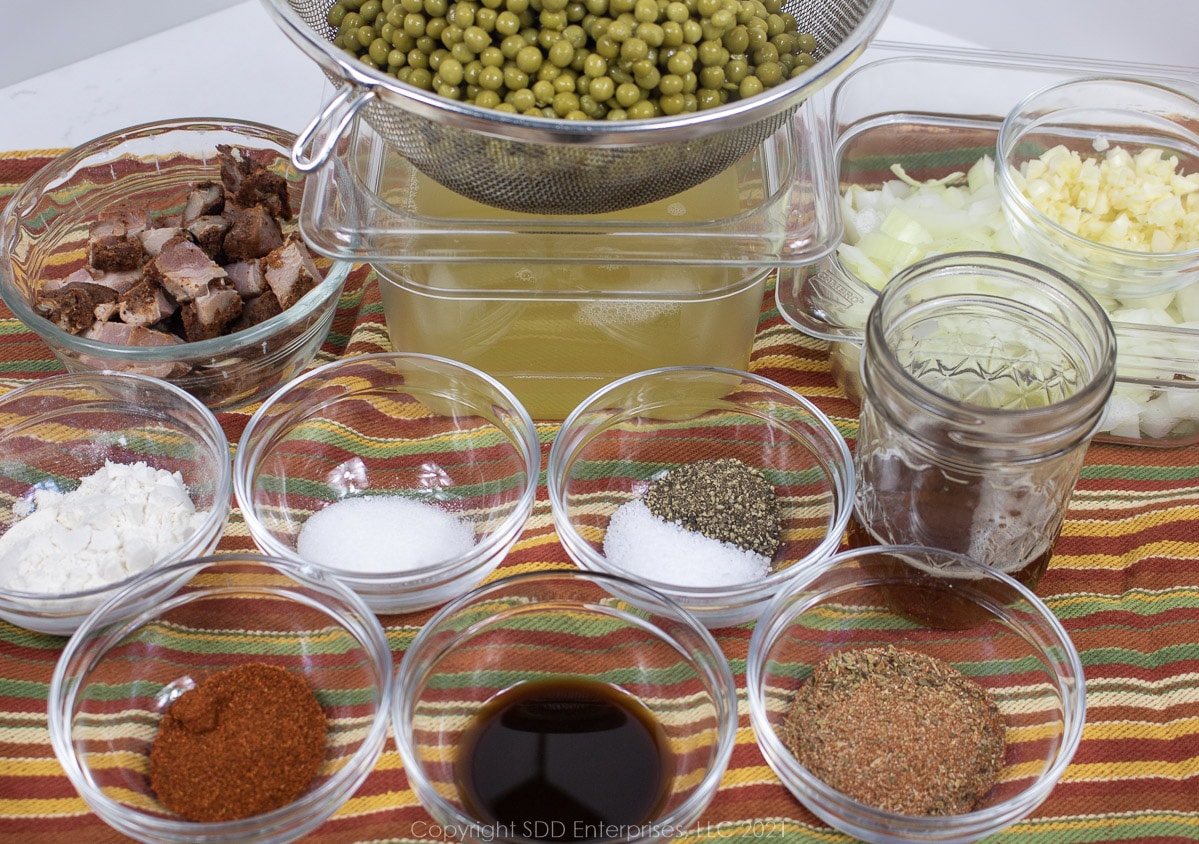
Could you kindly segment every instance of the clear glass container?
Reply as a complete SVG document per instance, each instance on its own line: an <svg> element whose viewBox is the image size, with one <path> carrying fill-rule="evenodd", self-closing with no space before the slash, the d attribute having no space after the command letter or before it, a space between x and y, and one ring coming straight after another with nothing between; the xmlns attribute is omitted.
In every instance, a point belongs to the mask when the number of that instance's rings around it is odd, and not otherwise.
<svg viewBox="0 0 1199 844"><path fill-rule="evenodd" d="M1048 565L1088 444L1102 416L1114 383L1115 335L1103 307L1080 286L1044 266L1020 258L989 253L961 253L929 259L902 271L885 287L867 321L861 372L865 392L855 453L857 484L852 544L919 544L963 553L1034 588Z"/></svg>

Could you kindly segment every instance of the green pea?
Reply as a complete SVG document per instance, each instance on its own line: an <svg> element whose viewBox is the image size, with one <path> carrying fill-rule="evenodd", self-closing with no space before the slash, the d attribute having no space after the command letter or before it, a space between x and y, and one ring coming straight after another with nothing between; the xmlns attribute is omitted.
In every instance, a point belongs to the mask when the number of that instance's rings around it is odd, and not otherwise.
<svg viewBox="0 0 1199 844"><path fill-rule="evenodd" d="M521 29L521 25L519 16L511 11L506 10L497 14L494 23L494 30L504 36L508 37L517 35Z"/></svg>
<svg viewBox="0 0 1199 844"><path fill-rule="evenodd" d="M560 116L564 116L570 112L580 110L580 105L578 96L572 92L557 92L554 97L551 104L555 113Z"/></svg>
<svg viewBox="0 0 1199 844"><path fill-rule="evenodd" d="M744 58L731 58L724 68L727 82L737 85L746 77L749 71L748 64Z"/></svg>
<svg viewBox="0 0 1199 844"><path fill-rule="evenodd" d="M764 87L772 87L780 83L784 78L782 65L775 61L770 61L757 64L755 70L755 74Z"/></svg>
<svg viewBox="0 0 1199 844"><path fill-rule="evenodd" d="M615 99L620 106L626 109L641 100L642 95L640 87L634 83L628 82L618 85L615 91Z"/></svg>
<svg viewBox="0 0 1199 844"><path fill-rule="evenodd" d="M326 20L329 25L335 28L340 27L341 23L348 11L345 5L341 3L335 3L330 8L326 15Z"/></svg>
<svg viewBox="0 0 1199 844"><path fill-rule="evenodd" d="M499 48L492 46L486 46L478 55L479 59L485 67L493 67L502 68L506 60L502 52Z"/></svg>
<svg viewBox="0 0 1199 844"><path fill-rule="evenodd" d="M476 21L475 25L490 33L494 32L498 13L493 9L485 8L479 10L476 14Z"/></svg>
<svg viewBox="0 0 1199 844"><path fill-rule="evenodd" d="M816 58L808 52L800 52L795 58L796 67L802 69L816 65Z"/></svg>
<svg viewBox="0 0 1199 844"><path fill-rule="evenodd" d="M340 27L343 32L356 30L365 23L361 15L354 11L346 13L343 17Z"/></svg>
<svg viewBox="0 0 1199 844"><path fill-rule="evenodd" d="M526 46L517 53L515 60L517 67L525 73L530 74L537 72L541 65L544 57L538 48L531 46Z"/></svg>
<svg viewBox="0 0 1199 844"><path fill-rule="evenodd" d="M605 76L608 72L608 62L604 57L597 53L591 53L586 56L583 71L585 75L594 79L600 77Z"/></svg>
<svg viewBox="0 0 1199 844"><path fill-rule="evenodd" d="M369 46L368 51L370 56L378 65L382 66L388 64L388 56L391 50L391 46L389 42L381 37L377 37Z"/></svg>
<svg viewBox="0 0 1199 844"><path fill-rule="evenodd" d="M407 81L416 87L426 90L432 90L432 83L433 75L427 68L419 67L413 67Z"/></svg>
<svg viewBox="0 0 1199 844"><path fill-rule="evenodd" d="M566 40L562 39L552 45L549 52L548 57L549 61L558 67L563 68L567 67L572 63L575 53L574 47Z"/></svg>
<svg viewBox="0 0 1199 844"><path fill-rule="evenodd" d="M491 44L491 39L489 34L485 30L473 24L463 30L463 43L475 53L480 53Z"/></svg>
<svg viewBox="0 0 1199 844"><path fill-rule="evenodd" d="M365 25L358 28L356 35L357 40L359 45L364 48L369 48L370 44L379 37L377 32L373 26Z"/></svg>
<svg viewBox="0 0 1199 844"><path fill-rule="evenodd" d="M407 53L407 64L415 69L427 69L429 65L428 54L415 47Z"/></svg>
<svg viewBox="0 0 1199 844"><path fill-rule="evenodd" d="M763 83L755 75L747 75L740 81L738 90L739 96L743 99L751 97L761 93L764 89Z"/></svg>
<svg viewBox="0 0 1199 844"><path fill-rule="evenodd" d="M702 68L699 74L699 84L702 89L720 89L726 82L724 66L707 66Z"/></svg>
<svg viewBox="0 0 1199 844"><path fill-rule="evenodd" d="M555 11L543 10L540 14L538 20L545 29L556 31L560 33L569 23L568 19L564 11Z"/></svg>
<svg viewBox="0 0 1199 844"><path fill-rule="evenodd" d="M679 23L672 21L667 21L661 25L663 33L663 46L677 47L684 43L683 28Z"/></svg>
<svg viewBox="0 0 1199 844"><path fill-rule="evenodd" d="M493 91L485 90L479 92L474 99L475 104L484 108L494 109L498 107L502 102L498 93Z"/></svg>
<svg viewBox="0 0 1199 844"><path fill-rule="evenodd" d="M451 56L447 56L441 60L437 68L438 74L446 84L458 86L464 81L464 68L461 62Z"/></svg>
<svg viewBox="0 0 1199 844"><path fill-rule="evenodd" d="M618 121L627 119L627 111L622 108L609 108L605 116L605 119L611 121Z"/></svg>
<svg viewBox="0 0 1199 844"><path fill-rule="evenodd" d="M377 0L365 0L359 8L359 13L366 22L373 23L379 15L381 11L381 3Z"/></svg>
<svg viewBox="0 0 1199 844"><path fill-rule="evenodd" d="M393 68L400 67L406 65L406 55L404 51L393 47L389 52L387 58L387 63L388 67Z"/></svg>
<svg viewBox="0 0 1199 844"><path fill-rule="evenodd" d="M693 61L690 55L684 51L680 51L671 57L665 65L671 74L680 75L685 74L691 71L693 66Z"/></svg>
<svg viewBox="0 0 1199 844"><path fill-rule="evenodd" d="M545 80L538 80L531 86L531 90L534 95L537 104L543 106L549 103L557 92L554 88L552 82Z"/></svg>
<svg viewBox="0 0 1199 844"><path fill-rule="evenodd" d="M613 98L615 91L615 85L610 76L602 76L591 79L588 92L590 96L600 103L605 103Z"/></svg>
<svg viewBox="0 0 1199 844"><path fill-rule="evenodd" d="M648 119L656 116L657 110L653 102L646 100L641 100L626 109L628 115L628 119Z"/></svg>
<svg viewBox="0 0 1199 844"><path fill-rule="evenodd" d="M647 59L649 49L647 43L638 38L631 38L622 43L620 55L623 61L632 62L638 62Z"/></svg>
<svg viewBox="0 0 1199 844"><path fill-rule="evenodd" d="M556 92L567 92L574 93L576 90L575 77L570 71L564 71L554 78L552 83Z"/></svg>
<svg viewBox="0 0 1199 844"><path fill-rule="evenodd" d="M661 94L665 95L682 94L684 82L682 76L672 73L663 75L659 83L658 89Z"/></svg>
<svg viewBox="0 0 1199 844"><path fill-rule="evenodd" d="M504 81L504 87L510 90L514 90L528 87L529 81L529 75L514 65L507 65L503 67Z"/></svg>
<svg viewBox="0 0 1199 844"><path fill-rule="evenodd" d="M496 67L485 66L479 74L478 85L485 90L499 91L503 86L503 72L501 68Z"/></svg>
<svg viewBox="0 0 1199 844"><path fill-rule="evenodd" d="M658 3L654 0L636 0L633 13L637 21L642 22L657 22L659 13Z"/></svg>
<svg viewBox="0 0 1199 844"><path fill-rule="evenodd" d="M476 60L476 54L461 41L452 45L450 51L452 56L465 66Z"/></svg>
<svg viewBox="0 0 1199 844"><path fill-rule="evenodd" d="M401 30L396 30L393 34L391 39L392 47L405 53L415 48L415 39L405 33Z"/></svg>

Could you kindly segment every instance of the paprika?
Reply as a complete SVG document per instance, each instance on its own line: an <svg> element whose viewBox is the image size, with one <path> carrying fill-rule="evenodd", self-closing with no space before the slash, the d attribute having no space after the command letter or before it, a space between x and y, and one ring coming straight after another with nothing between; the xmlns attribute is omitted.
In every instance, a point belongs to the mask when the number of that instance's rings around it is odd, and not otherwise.
<svg viewBox="0 0 1199 844"><path fill-rule="evenodd" d="M309 787L325 757L325 713L302 677L279 667L261 663L250 663L216 672L172 702L165 713L150 752L150 787L165 806L190 820L205 822L229 821L263 813L291 803Z"/></svg>

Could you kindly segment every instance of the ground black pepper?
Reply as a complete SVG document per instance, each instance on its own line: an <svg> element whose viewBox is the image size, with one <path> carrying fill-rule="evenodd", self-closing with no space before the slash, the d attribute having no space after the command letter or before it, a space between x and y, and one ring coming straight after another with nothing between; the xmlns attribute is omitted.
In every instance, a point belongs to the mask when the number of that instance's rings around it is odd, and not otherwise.
<svg viewBox="0 0 1199 844"><path fill-rule="evenodd" d="M677 523L687 529L771 558L781 542L781 518L773 487L759 471L733 457L701 460L679 466L650 484L644 496L644 502L651 513L662 520Z"/></svg>
<svg viewBox="0 0 1199 844"><path fill-rule="evenodd" d="M165 713L150 752L150 786L165 806L191 820L205 822L234 820L266 812L292 802L308 788L325 757L326 720L322 708L303 678L282 668L261 663L251 663L215 673L175 700Z"/></svg>
<svg viewBox="0 0 1199 844"><path fill-rule="evenodd" d="M1004 763L1006 744L1004 720L991 693L943 661L918 652L888 646L840 651L819 665L797 693L784 726L784 741L800 762L826 784L861 802L892 812L913 815L948 815L969 812L995 783Z"/></svg>

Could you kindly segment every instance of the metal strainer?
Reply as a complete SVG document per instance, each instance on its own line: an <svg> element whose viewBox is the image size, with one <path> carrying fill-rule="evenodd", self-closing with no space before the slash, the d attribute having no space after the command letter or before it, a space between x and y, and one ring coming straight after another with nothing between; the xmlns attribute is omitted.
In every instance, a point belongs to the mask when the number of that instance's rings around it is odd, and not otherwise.
<svg viewBox="0 0 1199 844"><path fill-rule="evenodd" d="M467 198L507 210L540 214L590 214L626 209L671 196L717 175L771 136L807 97L835 78L860 55L884 21L893 0L786 0L784 6L820 44L814 68L755 97L708 110L676 116L627 121L568 121L509 114L440 97L400 82L359 62L331 43L336 31L325 20L333 0L262 0L274 20L302 51L316 62L338 89L320 113L299 136L291 157L296 168L305 172L318 168L332 155L342 134L359 111L384 141L431 179Z"/></svg>

